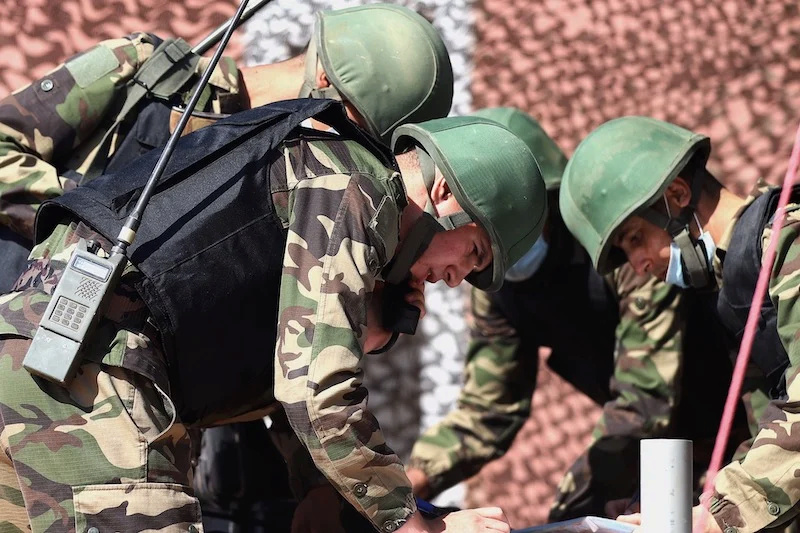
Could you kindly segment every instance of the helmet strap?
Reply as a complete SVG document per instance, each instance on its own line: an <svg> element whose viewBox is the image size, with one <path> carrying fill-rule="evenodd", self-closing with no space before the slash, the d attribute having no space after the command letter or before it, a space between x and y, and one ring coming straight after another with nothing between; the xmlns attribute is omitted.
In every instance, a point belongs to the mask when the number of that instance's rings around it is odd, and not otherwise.
<svg viewBox="0 0 800 533"><path fill-rule="evenodd" d="M323 88L318 88L316 78L319 61L317 50L317 43L319 34L316 30L309 43L305 59L304 79L299 94L299 98L317 98L321 99L326 98L342 101L342 98L338 90L333 85Z"/></svg>
<svg viewBox="0 0 800 533"><path fill-rule="evenodd" d="M424 252L430 244L434 235L444 229L433 216L424 212L420 218L411 229L409 233L403 241L398 252L390 265L388 273L385 278L388 283L397 284L401 283L408 277L411 267Z"/></svg>
<svg viewBox="0 0 800 533"><path fill-rule="evenodd" d="M703 245L691 236L690 224L693 217L697 222L699 231L703 232L696 215L696 209L705 176L704 169L700 168L695 174L691 188L691 198L689 204L681 210L677 217L672 217L666 197L664 199L667 216L649 206L638 214L646 220L668 232L681 251L681 258L685 266L684 273L689 276L687 281L691 287L698 289L706 288L711 284L713 277L713 268L707 257Z"/></svg>

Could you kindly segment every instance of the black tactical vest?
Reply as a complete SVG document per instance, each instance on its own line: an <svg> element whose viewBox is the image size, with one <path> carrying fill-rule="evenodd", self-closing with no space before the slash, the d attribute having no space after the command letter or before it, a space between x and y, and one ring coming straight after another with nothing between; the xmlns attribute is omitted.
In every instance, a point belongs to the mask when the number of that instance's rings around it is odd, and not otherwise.
<svg viewBox="0 0 800 533"><path fill-rule="evenodd" d="M734 228L730 246L723 259L723 280L717 303L717 308L720 320L734 337L738 345L741 341L761 267L763 230L771 223L782 189L775 188L767 191L746 208ZM777 326L777 312L767 294L763 301L750 358L765 374L770 388L770 396L774 399L785 399L787 395L784 372L789 364L788 355L778 335Z"/></svg>
<svg viewBox="0 0 800 533"><path fill-rule="evenodd" d="M548 346L553 350L546 363L552 370L600 405L611 399L609 380L613 372L614 333L618 318L618 305L606 282L594 269L588 256L566 227L558 209L557 191L549 191L548 196L548 253L539 269L529 278L518 282L506 281L499 291L488 295L518 332L521 343L520 348L530 352L535 360L539 346ZM535 376L536 360L529 370Z"/></svg>
<svg viewBox="0 0 800 533"><path fill-rule="evenodd" d="M273 208L268 172L269 164L283 155L274 149L304 120L315 115L346 138L355 139L389 167L394 165L392 155L346 119L340 102L307 99L282 102L238 113L181 139L144 214L137 236L127 255L144 276L136 286L161 333L170 374L171 395L184 422L190 423L217 413L233 416L272 401L273 363L276 338L278 295L287 233ZM66 216L78 217L112 242L138 198L160 154L160 149L152 151L115 174L108 174L43 205L38 214L36 228L38 243Z"/></svg>
<svg viewBox="0 0 800 533"><path fill-rule="evenodd" d="M165 147L170 135L169 122L171 106L166 102L155 99L148 99L138 112L134 121L106 164L104 174L114 174L137 158L156 148Z"/></svg>

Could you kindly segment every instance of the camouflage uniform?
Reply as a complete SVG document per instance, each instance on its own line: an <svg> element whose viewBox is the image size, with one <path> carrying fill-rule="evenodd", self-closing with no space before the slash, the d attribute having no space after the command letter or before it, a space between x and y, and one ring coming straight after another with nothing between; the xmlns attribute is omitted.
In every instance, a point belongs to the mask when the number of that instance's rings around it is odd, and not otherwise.
<svg viewBox="0 0 800 533"><path fill-rule="evenodd" d="M637 483L639 438L681 437L695 440L695 474L699 479L708 464L731 370L727 350L690 325L692 314L713 315L711 304L650 277L637 276L627 264L604 278L606 287L583 251L565 255L557 249L578 247L551 205L550 228L551 248L543 265L528 282L506 284L497 294L473 290L471 312L473 318L464 384L457 409L423 434L412 450L411 465L425 471L434 494L477 473L484 464L503 455L530 414L540 345L553 347L548 364L604 407L589 448L575 462L558 487L549 519L562 520L589 514L605 515L604 504L611 500L633 496ZM739 416L733 440L737 444L749 436L743 415ZM574 368L581 367L596 380L575 379ZM598 304L602 290L608 290L610 306ZM557 295L547 293L555 283ZM601 286L586 281L594 276ZM569 243L552 246L559 240Z"/></svg>
<svg viewBox="0 0 800 533"><path fill-rule="evenodd" d="M0 100L0 228L9 228L30 247L32 242L34 217L40 203L75 187L78 176L73 171L83 173L121 104L121 89L136 73L152 54L159 39L146 33L135 33L128 37L103 41L85 53L79 54L38 80ZM207 109L219 112L229 112L238 109L238 71L232 59L223 57L211 78L213 97L209 99ZM130 125L125 124L112 144L112 151L129 132ZM196 68L200 75L208 64L208 58L202 58Z"/></svg>
<svg viewBox="0 0 800 533"><path fill-rule="evenodd" d="M149 529L200 526L198 502L189 495L188 437L171 404L161 344L146 319L146 309L130 286L139 274L129 266L110 309L89 349L79 378L67 389L44 383L21 368L20 363L66 259L74 248L78 235L86 236L90 228L74 222L62 225L32 252L33 262L13 293L3 298L0 358L7 366L0 378L0 437L3 491L0 507L8 509L17 528L26 529L26 511L35 530L83 530L88 527L128 529L148 516ZM307 132L305 137L286 141L268 170L276 213L289 230L280 295L275 394L284 404L290 420L320 468L342 494L378 528L396 528L417 509L400 460L385 444L377 423L366 408L366 391L360 384L360 366L366 321L366 309L377 274L392 256L397 245L403 188L396 170L386 167L355 142ZM82 377L98 375L109 382L108 390L99 393ZM42 445L60 453L40 453Z"/></svg>
<svg viewBox="0 0 800 533"><path fill-rule="evenodd" d="M789 202L777 246L777 253L769 283L768 296L777 311L777 325L779 338L788 353L789 365L784 374L786 384L787 398L769 399L758 421L758 431L751 449L741 461L731 463L721 470L716 479L710 509L717 522L726 533L751 532L787 524L797 516L797 506L800 496L797 484L797 454L800 449L794 430L798 421L796 405L800 394L800 383L797 379L800 368L797 339L798 323L800 319L800 307L796 308L798 290L797 255L800 250L800 204ZM713 264L717 281L721 287L725 252L730 247L732 232L744 209L767 190L767 184L760 182L747 201L733 218L718 246L718 251ZM771 224L762 233L762 249L766 250L771 231Z"/></svg>
<svg viewBox="0 0 800 533"><path fill-rule="evenodd" d="M605 514L605 503L618 498L629 498L639 483L639 438L684 438L693 440L695 497L699 497L706 469L709 464L732 370L730 345L722 340L727 336L714 316L714 295L686 292L652 277L637 276L627 263L605 277L618 298L620 321L616 329L615 367L611 382L612 400L604 404L589 447L575 462L560 483L550 515L550 520L561 520L584 514ZM745 410L753 408L755 402L746 402L737 412L725 460L746 452L751 432ZM748 397L760 383L755 376L747 388Z"/></svg>

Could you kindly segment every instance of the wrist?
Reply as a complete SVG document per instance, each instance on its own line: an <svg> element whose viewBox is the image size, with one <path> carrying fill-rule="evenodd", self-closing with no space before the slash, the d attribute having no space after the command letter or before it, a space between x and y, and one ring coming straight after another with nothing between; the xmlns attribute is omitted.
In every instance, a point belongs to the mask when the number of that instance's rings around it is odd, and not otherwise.
<svg viewBox="0 0 800 533"><path fill-rule="evenodd" d="M415 495L421 498L426 499L430 497L431 493L429 479L426 473L420 469L412 466L406 469L406 474L411 482L413 491Z"/></svg>
<svg viewBox="0 0 800 533"><path fill-rule="evenodd" d="M427 533L433 530L430 525L436 521L429 521L422 517L422 515L418 510L412 515L410 516L404 525L397 530L398 533Z"/></svg>

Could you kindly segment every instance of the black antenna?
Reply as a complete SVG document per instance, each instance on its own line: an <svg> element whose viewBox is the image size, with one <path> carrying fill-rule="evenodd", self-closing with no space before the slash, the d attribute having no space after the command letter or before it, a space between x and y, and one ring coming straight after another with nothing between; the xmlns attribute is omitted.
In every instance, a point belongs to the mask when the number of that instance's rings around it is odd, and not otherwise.
<svg viewBox="0 0 800 533"><path fill-rule="evenodd" d="M124 255L129 245L133 242L140 223L143 212L161 176L190 117L222 54L234 31L238 25L249 0L242 0L235 14L230 20L220 43L189 101L175 129L168 140L132 212L127 218L117 237L117 242L112 249L110 256L112 258L117 255Z"/></svg>
<svg viewBox="0 0 800 533"><path fill-rule="evenodd" d="M241 16L237 23L234 23L235 16L230 19L218 27L201 41L192 48L192 52L198 55L202 55L218 42L219 39L230 25L238 26L250 19L260 8L270 3L273 0L260 0L257 2L249 4Z"/></svg>

